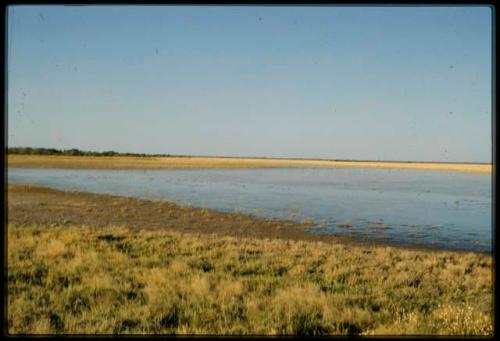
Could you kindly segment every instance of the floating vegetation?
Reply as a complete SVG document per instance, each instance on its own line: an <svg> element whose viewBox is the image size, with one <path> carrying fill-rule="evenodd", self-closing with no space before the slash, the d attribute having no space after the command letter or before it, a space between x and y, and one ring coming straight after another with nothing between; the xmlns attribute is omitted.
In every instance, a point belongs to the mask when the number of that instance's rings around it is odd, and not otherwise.
<svg viewBox="0 0 500 341"><path fill-rule="evenodd" d="M247 211L251 214L260 215L270 214L274 212L273 211L268 209L256 208L252 208Z"/></svg>
<svg viewBox="0 0 500 341"><path fill-rule="evenodd" d="M388 230L393 228L388 225L384 225L382 226L373 226L368 229L372 232L378 233L382 233Z"/></svg>
<svg viewBox="0 0 500 341"><path fill-rule="evenodd" d="M389 236L385 236L377 238L382 241L390 241L394 239L393 237Z"/></svg>
<svg viewBox="0 0 500 341"><path fill-rule="evenodd" d="M371 232L364 229L354 229L350 231L355 235L361 235L365 236L369 234Z"/></svg>
<svg viewBox="0 0 500 341"><path fill-rule="evenodd" d="M327 220L326 219L322 219L316 226L320 228L323 228L328 226L329 224Z"/></svg>
<svg viewBox="0 0 500 341"><path fill-rule="evenodd" d="M306 224L315 224L315 222L314 218L307 218L301 221L303 222L301 223Z"/></svg>

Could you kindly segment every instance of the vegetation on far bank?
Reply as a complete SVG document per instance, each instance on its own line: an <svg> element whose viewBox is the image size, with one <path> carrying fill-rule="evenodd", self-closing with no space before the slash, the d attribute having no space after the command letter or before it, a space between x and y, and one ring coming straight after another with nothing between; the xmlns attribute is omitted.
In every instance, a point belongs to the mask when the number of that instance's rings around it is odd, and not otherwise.
<svg viewBox="0 0 500 341"><path fill-rule="evenodd" d="M480 254L443 251L428 252L389 247L366 248L361 246L315 242L226 237L203 234L192 234L169 231L134 231L120 227L96 228L80 226L63 227L23 226L8 224L8 332L12 334L70 333L75 334L203 334L208 335L276 334L489 335L493 333L493 304L492 257Z"/></svg>
<svg viewBox="0 0 500 341"><path fill-rule="evenodd" d="M69 149L42 148L22 147L11 147L7 149L7 154L16 155L49 155L72 156L108 156L106 157L115 156L121 156L144 157L170 157L174 156L170 154L157 154L135 153L123 153L110 150L110 151L97 152L95 151L83 151L75 148ZM175 155L177 157L189 157L187 156Z"/></svg>

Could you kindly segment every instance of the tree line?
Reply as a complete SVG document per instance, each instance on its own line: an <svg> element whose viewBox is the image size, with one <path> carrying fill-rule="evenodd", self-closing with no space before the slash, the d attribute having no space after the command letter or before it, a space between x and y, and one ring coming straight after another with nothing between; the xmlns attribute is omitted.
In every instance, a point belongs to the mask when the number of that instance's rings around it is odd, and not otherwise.
<svg viewBox="0 0 500 341"><path fill-rule="evenodd" d="M175 155L167 154L156 154L134 153L122 153L114 151L105 151L101 152L91 151L83 151L75 148L62 150L51 148L43 148L21 147L12 147L7 149L7 154L32 155L51 155L74 156L123 156L146 157L170 157ZM176 156L177 157L187 157L185 156Z"/></svg>

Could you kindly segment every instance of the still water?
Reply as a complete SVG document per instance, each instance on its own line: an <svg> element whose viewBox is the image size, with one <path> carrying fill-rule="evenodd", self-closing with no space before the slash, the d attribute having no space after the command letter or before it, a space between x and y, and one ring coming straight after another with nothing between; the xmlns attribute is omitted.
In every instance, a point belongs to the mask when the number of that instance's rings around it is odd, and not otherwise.
<svg viewBox="0 0 500 341"><path fill-rule="evenodd" d="M311 233L347 235L401 245L416 245L476 251L492 251L492 179L490 174L437 171L355 168L299 168L251 169L182 169L140 170L46 169L31 169L9 168L7 172L8 182L38 184L60 189L119 195L148 199L176 201L180 204L211 208L223 211L237 211L261 217L302 221L307 219L315 221L315 226L310 229Z"/></svg>

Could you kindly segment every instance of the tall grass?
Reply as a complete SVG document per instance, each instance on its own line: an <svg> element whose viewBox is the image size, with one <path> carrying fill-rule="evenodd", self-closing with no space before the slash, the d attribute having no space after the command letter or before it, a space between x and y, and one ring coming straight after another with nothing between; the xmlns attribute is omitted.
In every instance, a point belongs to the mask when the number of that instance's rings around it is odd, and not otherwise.
<svg viewBox="0 0 500 341"><path fill-rule="evenodd" d="M492 258L481 254L409 250L387 247L368 247L296 241L247 239L153 231L132 231L121 228L94 229L85 227L61 228L21 227L8 224L8 332L12 334L26 333L35 334L69 333L76 334L188 334L233 335L304 334L461 335L491 335L493 331Z"/></svg>

